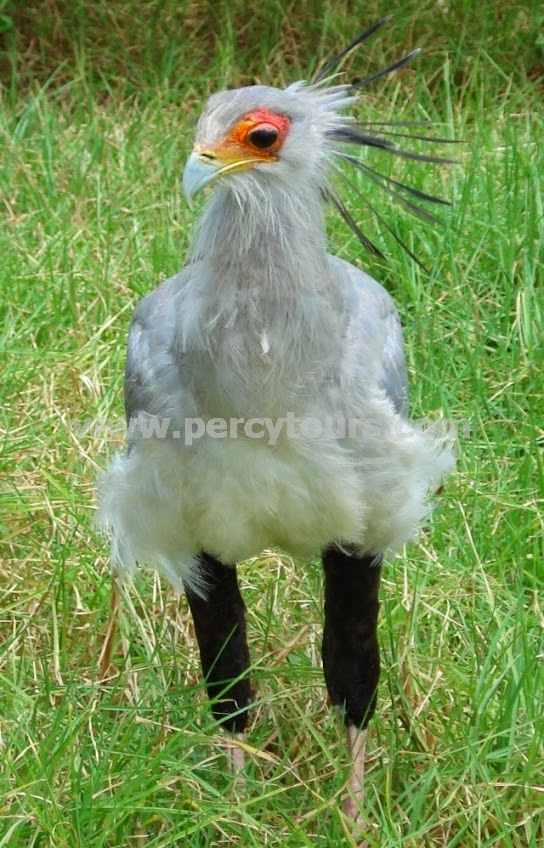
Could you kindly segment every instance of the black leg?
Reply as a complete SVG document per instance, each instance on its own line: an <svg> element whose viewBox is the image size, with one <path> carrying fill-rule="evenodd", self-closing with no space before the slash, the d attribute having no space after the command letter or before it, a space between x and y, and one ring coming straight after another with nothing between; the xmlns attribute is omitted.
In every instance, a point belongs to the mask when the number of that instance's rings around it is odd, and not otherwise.
<svg viewBox="0 0 544 848"><path fill-rule="evenodd" d="M208 587L206 600L187 591L187 596L194 622L196 635L199 646L202 667L214 716L228 731L242 733L247 723L247 711L252 699L250 684L246 676L249 665L249 653L247 644L245 620L245 606L239 590L235 566L226 566L204 553L199 556Z"/></svg>
<svg viewBox="0 0 544 848"><path fill-rule="evenodd" d="M345 724L365 728L375 709L377 688L380 671L379 647L377 642L378 596L381 566L381 557L369 556L358 558L331 547L323 553L325 580L325 622L322 651L325 679L332 703L342 708Z"/></svg>

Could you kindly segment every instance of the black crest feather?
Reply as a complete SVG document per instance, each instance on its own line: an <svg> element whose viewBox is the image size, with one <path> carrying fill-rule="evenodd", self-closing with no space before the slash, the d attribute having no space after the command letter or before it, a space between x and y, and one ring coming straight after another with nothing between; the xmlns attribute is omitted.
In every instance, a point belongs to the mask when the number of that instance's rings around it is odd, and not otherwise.
<svg viewBox="0 0 544 848"><path fill-rule="evenodd" d="M428 134L427 128L434 126L432 121L369 121L358 123L347 122L330 129L327 134L336 156L342 161L352 166L365 176L367 180L380 188L384 193L424 222L432 224L442 224L441 219L420 204L429 204L449 206L449 202L412 187L379 172L347 150L341 149L345 146L376 148L398 157L433 164L455 164L457 160L432 154L418 152L399 146L398 140L411 140L419 142L444 144L457 143L452 139ZM385 16L367 28L343 50L326 64L313 80L314 85L325 84L342 60L391 20L391 16ZM335 190L330 186L323 194L336 208L362 245L374 255L384 259L383 254L364 233ZM378 72L345 86L346 94L357 94L359 90L404 67L421 52L419 48L407 53ZM395 232L357 185L356 190L358 195L381 226L386 229L415 262L422 267L422 263L408 246ZM335 167L345 180L349 181L345 173ZM406 131L413 127L419 130L413 133Z"/></svg>

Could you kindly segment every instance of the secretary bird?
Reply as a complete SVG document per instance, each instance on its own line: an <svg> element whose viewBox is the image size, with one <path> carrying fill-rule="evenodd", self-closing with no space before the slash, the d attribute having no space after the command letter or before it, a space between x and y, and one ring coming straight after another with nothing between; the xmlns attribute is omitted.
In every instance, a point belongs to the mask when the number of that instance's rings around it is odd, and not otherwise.
<svg viewBox="0 0 544 848"><path fill-rule="evenodd" d="M345 811L356 819L362 807L365 729L375 709L380 665L377 633L379 580L383 556L416 535L426 514L428 496L452 464L452 451L443 439L409 422L407 380L399 315L388 293L365 272L327 253L322 202L331 201L367 249L382 254L362 232L330 180L338 165L346 162L425 219L435 219L417 201L443 202L376 172L351 152L358 145L429 162L450 161L399 149L391 122L358 124L341 113L359 99L358 89L408 63L417 50L363 81L341 84L331 73L343 57L386 22L384 18L366 30L310 83L296 82L283 89L257 85L216 93L209 99L198 124L195 145L184 170L183 187L188 199L208 185L214 187L185 267L141 301L134 312L128 342L125 389L129 449L115 460L101 483L99 523L112 534L112 560L117 573L133 572L138 563L153 563L178 591L187 592L213 714L232 735L244 733L252 700L244 607L237 580L236 563L259 554L266 547L278 547L305 561L321 555L324 569L323 669L330 698L343 714L352 766ZM242 748L231 738L231 768L243 765Z"/></svg>

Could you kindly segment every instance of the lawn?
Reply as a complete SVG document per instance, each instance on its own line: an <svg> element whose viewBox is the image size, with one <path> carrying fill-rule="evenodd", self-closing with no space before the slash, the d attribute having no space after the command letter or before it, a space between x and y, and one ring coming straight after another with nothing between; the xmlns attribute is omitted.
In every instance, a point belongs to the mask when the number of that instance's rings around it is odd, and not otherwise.
<svg viewBox="0 0 544 848"><path fill-rule="evenodd" d="M425 272L371 222L355 191L341 185L350 208L387 255L387 262L367 255L335 214L327 216L331 250L365 268L391 291L403 317L412 389L412 413L460 421L457 469L448 479L419 542L391 559L384 570L380 632L383 664L378 711L371 724L367 779L369 848L535 847L544 844L544 571L543 562L544 170L544 16L537 3L404 1L262 3L113 0L24 3L0 1L1 403L0 514L0 848L170 848L174 846L355 846L340 808L346 771L342 728L328 707L320 665L321 577L320 563L295 563L275 550L241 566L257 700L247 741L250 752L243 788L225 770L224 741L207 707L188 607L149 569L122 592L112 635L107 542L93 530L96 478L123 440L122 375L130 313L141 296L182 267L200 204L190 210L180 192L180 176L204 100L214 90L259 82L280 85L306 77L372 21L392 10L393 22L344 64L349 80L374 71L416 45L424 52L408 69L371 87L357 113L385 120L437 120L436 135L456 136L455 166L441 167L371 154L385 172L452 201L441 227L425 225L371 187L368 194L394 229L422 257ZM452 146L431 145L431 152L451 156Z"/></svg>

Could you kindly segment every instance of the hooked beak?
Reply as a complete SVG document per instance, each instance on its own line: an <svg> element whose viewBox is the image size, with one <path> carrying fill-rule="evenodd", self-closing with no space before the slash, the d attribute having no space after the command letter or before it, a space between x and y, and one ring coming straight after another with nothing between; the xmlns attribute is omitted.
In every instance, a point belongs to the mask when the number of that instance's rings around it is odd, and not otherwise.
<svg viewBox="0 0 544 848"><path fill-rule="evenodd" d="M214 151L202 151L195 149L190 155L186 163L183 174L183 191L188 201L199 191L216 178L235 171L248 170L253 164L263 160L254 157L250 158L229 157L222 152L219 154Z"/></svg>

